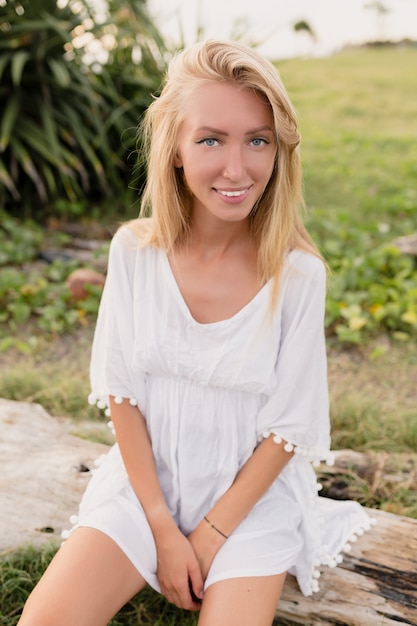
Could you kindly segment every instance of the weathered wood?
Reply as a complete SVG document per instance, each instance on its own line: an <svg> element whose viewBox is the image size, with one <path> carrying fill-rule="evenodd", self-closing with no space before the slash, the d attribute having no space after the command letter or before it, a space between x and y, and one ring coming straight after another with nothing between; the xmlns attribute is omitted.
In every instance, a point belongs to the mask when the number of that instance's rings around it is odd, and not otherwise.
<svg viewBox="0 0 417 626"><path fill-rule="evenodd" d="M38 404L12 401L0 398L0 500L1 504L0 523L0 553L28 543L38 544L61 541L61 531L70 526L69 517L77 512L79 501L88 481L89 469L94 467L94 460L108 451L108 446L91 442L69 434L70 422L53 418Z"/></svg>
<svg viewBox="0 0 417 626"><path fill-rule="evenodd" d="M369 510L369 514L377 520L377 524L354 544L350 553L344 556L344 562L335 569L324 568L320 581L320 591L311 597L305 598L299 590L294 578L289 575L277 613L277 624L303 624L307 626L397 626L401 624L417 626L417 520L376 510Z"/></svg>

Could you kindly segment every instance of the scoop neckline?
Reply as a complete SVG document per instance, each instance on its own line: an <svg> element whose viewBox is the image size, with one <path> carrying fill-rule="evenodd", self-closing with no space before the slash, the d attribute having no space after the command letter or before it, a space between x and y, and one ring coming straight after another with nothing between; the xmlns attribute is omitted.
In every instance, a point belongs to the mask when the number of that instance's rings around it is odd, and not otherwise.
<svg viewBox="0 0 417 626"><path fill-rule="evenodd" d="M180 289L174 274L166 251L161 251L163 256L167 277L176 298L176 300L190 321L199 328L210 328L228 325L232 323L245 315L263 295L269 288L270 281L266 282L247 303L242 306L238 311L231 316L217 321L209 322L199 322L194 318L186 301Z"/></svg>

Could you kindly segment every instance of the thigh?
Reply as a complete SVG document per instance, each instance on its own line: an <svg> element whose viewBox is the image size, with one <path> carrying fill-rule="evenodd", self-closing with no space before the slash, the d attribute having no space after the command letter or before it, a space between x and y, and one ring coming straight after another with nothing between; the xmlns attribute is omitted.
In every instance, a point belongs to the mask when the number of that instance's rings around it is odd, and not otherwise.
<svg viewBox="0 0 417 626"><path fill-rule="evenodd" d="M275 615L283 586L285 581L286 573L270 576L239 578L228 579L214 583L208 587L204 596L198 626L247 626L271 626Z"/></svg>
<svg viewBox="0 0 417 626"><path fill-rule="evenodd" d="M46 626L105 626L114 615L128 600L145 586L145 581L121 549L106 535L100 531L90 528L83 527L76 530L59 550L29 598L18 626L31 626L36 623Z"/></svg>

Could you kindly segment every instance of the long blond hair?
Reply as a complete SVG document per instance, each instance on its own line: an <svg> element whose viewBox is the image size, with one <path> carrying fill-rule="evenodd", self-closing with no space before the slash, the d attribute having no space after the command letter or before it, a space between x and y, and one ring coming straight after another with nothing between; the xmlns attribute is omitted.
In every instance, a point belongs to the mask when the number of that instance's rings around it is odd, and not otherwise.
<svg viewBox="0 0 417 626"><path fill-rule="evenodd" d="M277 70L272 64L253 49L240 43L228 41L208 40L189 47L174 57L169 66L162 92L149 106L141 126L141 138L147 161L147 182L142 196L140 217L153 215L146 241L168 251L177 243L185 241L188 236L192 198L179 169L174 166L179 128L187 112L187 102L192 91L200 85L211 81L232 83L264 94L270 105L273 115L278 150L274 170L269 182L251 217L251 231L258 250L258 270L263 283L274 277L274 293L278 292L285 255L294 248L302 249L315 255L320 256L304 226L301 215L303 207L301 163L299 151L300 135L298 130L295 112Z"/></svg>

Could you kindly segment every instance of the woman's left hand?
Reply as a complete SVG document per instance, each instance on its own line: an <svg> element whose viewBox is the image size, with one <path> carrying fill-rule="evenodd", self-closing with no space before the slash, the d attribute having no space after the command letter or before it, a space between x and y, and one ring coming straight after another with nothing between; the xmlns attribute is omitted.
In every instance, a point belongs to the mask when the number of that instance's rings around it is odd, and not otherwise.
<svg viewBox="0 0 417 626"><path fill-rule="evenodd" d="M192 532L187 536L193 548L200 566L201 573L204 581L205 581L214 558L218 551L227 540L215 530L209 526L205 520L202 520Z"/></svg>

